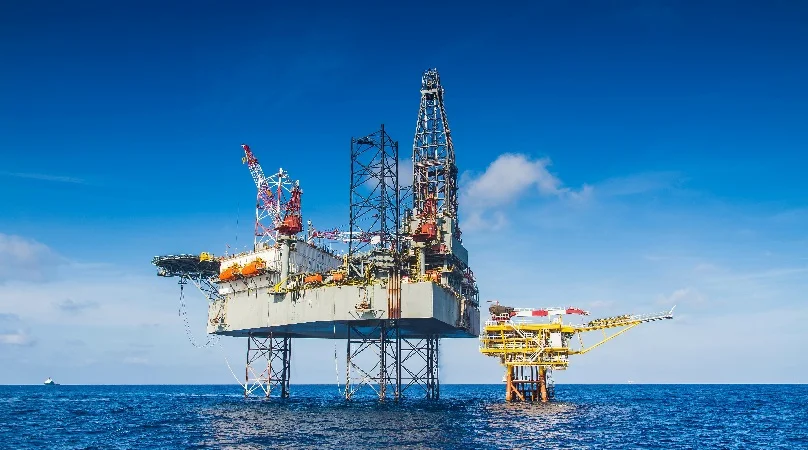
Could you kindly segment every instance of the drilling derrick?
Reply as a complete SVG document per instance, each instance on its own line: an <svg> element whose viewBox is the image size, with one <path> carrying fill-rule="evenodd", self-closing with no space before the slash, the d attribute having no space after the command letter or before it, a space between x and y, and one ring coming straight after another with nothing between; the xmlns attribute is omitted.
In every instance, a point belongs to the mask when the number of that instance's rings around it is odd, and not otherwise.
<svg viewBox="0 0 808 450"><path fill-rule="evenodd" d="M480 337L480 350L484 355L497 357L506 370L503 380L506 384L506 401L539 401L546 402L554 396L552 370L565 370L568 366L569 355L584 354L635 327L644 323L673 318L673 310L654 314L636 315L624 315L592 320L582 324L563 323L562 317L570 315L589 315L588 311L573 307L536 309L507 307L495 302L489 309L490 316ZM591 331L603 331L603 337L593 344L584 345L583 334Z"/></svg>
<svg viewBox="0 0 808 450"><path fill-rule="evenodd" d="M406 233L411 239L409 276L415 279L430 280L451 289L461 300L461 320L457 326L468 327L470 318L465 312L477 308L479 303L476 281L468 263L468 252L463 245L458 221L457 176L458 171L455 162L455 154L444 103L444 91L437 69L429 69L423 73L421 87L421 98L413 148L413 167L412 210L406 213Z"/></svg>
<svg viewBox="0 0 808 450"><path fill-rule="evenodd" d="M459 240L460 235L457 219L458 206L457 197L457 171L454 149L444 103L444 92L437 69L429 69L422 74L421 99L413 147L413 206L415 211L423 211L428 201L433 199L436 212L454 220L452 231Z"/></svg>

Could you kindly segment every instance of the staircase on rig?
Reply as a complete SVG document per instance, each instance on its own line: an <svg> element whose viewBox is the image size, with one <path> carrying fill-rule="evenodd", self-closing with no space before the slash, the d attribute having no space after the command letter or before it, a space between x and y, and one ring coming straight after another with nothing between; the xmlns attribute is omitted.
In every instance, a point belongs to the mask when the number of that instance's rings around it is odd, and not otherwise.
<svg viewBox="0 0 808 450"><path fill-rule="evenodd" d="M480 336L480 350L484 355L498 357L506 372L503 380L506 384L506 401L539 401L546 402L553 397L554 392L551 374L553 370L563 370L567 368L570 355L583 354L643 323L673 318L673 310L654 314L636 315L624 315L591 320L584 324L565 324L562 319L564 315L589 315L589 312L574 307L537 309L507 307L495 302L489 309L491 316L485 323L484 329ZM597 342L587 346L582 339L585 332L603 330L603 337ZM571 345L577 339L578 345ZM605 330L612 330L611 335Z"/></svg>

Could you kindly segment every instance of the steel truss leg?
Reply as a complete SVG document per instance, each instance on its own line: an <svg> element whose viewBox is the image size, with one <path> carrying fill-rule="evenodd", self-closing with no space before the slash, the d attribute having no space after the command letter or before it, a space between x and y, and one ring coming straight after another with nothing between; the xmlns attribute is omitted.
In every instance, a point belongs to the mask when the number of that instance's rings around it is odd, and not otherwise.
<svg viewBox="0 0 808 450"><path fill-rule="evenodd" d="M402 392L413 386L419 386L427 399L438 399L440 394L439 383L439 340L435 335L420 339L402 339L401 353L402 383Z"/></svg>
<svg viewBox="0 0 808 450"><path fill-rule="evenodd" d="M345 397L350 400L363 386L369 386L383 402L388 398L399 400L407 389L413 386L421 386L427 399L439 399L438 354L438 340L436 336L420 339L404 339L395 320L379 321L370 331L363 332L355 326L349 325L348 330L346 361L346 380ZM359 360L364 357L364 364Z"/></svg>
<svg viewBox="0 0 808 450"><path fill-rule="evenodd" d="M388 396L398 400L400 393L399 389L400 383L400 330L394 321L379 321L369 330L363 331L352 325L348 324L348 332L346 362L346 378L345 397L350 400L362 387L369 386L383 402ZM370 360L363 364L361 356L367 361L370 355Z"/></svg>
<svg viewBox="0 0 808 450"><path fill-rule="evenodd" d="M277 396L284 399L289 397L290 364L291 360L291 337L260 337L250 334L248 338L247 355L247 362L245 370L245 397L249 396L254 392L261 390L266 397Z"/></svg>

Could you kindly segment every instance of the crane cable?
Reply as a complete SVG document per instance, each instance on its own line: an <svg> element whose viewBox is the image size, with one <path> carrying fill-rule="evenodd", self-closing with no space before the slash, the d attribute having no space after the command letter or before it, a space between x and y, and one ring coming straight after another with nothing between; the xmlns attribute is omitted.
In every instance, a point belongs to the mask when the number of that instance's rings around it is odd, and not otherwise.
<svg viewBox="0 0 808 450"><path fill-rule="evenodd" d="M218 346L222 352L227 366L230 372L236 381L246 392L248 388L246 380L242 385L241 380L237 377L232 368L230 364L223 346L220 339L218 341Z"/></svg>
<svg viewBox="0 0 808 450"><path fill-rule="evenodd" d="M180 294L180 307L178 311L178 315L183 318L186 334L191 344L197 348L205 348L212 347L218 340L218 336L214 335L208 335L207 342L203 345L198 345L191 332L187 314L187 307L184 301L184 285L188 282L183 279L181 279L179 284L181 289Z"/></svg>
<svg viewBox="0 0 808 450"><path fill-rule="evenodd" d="M202 346L197 344L191 332L187 316L187 307L184 301L184 286L187 282L181 280L179 284L181 289L180 298L180 305L179 314L183 319L187 336L192 345L197 348L207 348L216 346L217 344L223 355L227 366L230 372L236 381L242 388L247 389L246 382L242 384L241 380L237 377L232 368L223 347L222 342L218 335L209 335L206 343Z"/></svg>
<svg viewBox="0 0 808 450"><path fill-rule="evenodd" d="M343 396L344 394L340 387L340 380L338 359L337 350L336 327L335 317L332 317L333 326L334 348L335 374L336 372L336 383L337 391L340 396ZM346 365L347 367L347 360Z"/></svg>

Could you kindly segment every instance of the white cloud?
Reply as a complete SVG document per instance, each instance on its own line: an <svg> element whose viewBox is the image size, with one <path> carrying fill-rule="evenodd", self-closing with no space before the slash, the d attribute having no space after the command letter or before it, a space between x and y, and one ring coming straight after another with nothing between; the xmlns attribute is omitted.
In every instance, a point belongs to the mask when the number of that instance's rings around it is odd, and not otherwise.
<svg viewBox="0 0 808 450"><path fill-rule="evenodd" d="M594 300L596 301L587 302L586 307L594 309L605 308L612 307L615 303L614 301L610 300Z"/></svg>
<svg viewBox="0 0 808 450"><path fill-rule="evenodd" d="M680 305L684 304L689 305L702 305L707 301L706 297L697 290L688 287L688 288L677 289L671 294L666 296L664 295L660 295L657 302L658 304L667 305Z"/></svg>
<svg viewBox="0 0 808 450"><path fill-rule="evenodd" d="M66 260L45 245L34 240L24 238L19 236L0 233L0 283L13 280L32 281L41 281L51 277L57 266L64 264Z"/></svg>
<svg viewBox="0 0 808 450"><path fill-rule="evenodd" d="M707 263L700 263L695 266L693 270L696 272L709 273L714 272L719 269L718 268L715 264Z"/></svg>
<svg viewBox="0 0 808 450"><path fill-rule="evenodd" d="M468 216L465 220L465 229L499 229L505 226L505 215L496 211L506 206L532 191L546 197L553 197L579 201L587 199L592 194L592 187L584 184L578 191L564 186L562 181L547 169L552 164L548 158L534 159L522 154L504 153L490 164L482 174L464 173L461 179L460 203Z"/></svg>
<svg viewBox="0 0 808 450"><path fill-rule="evenodd" d="M111 272L95 274L67 269L63 278L53 280L47 283L29 282L10 282L0 286L0 310L12 312L22 318L44 324L54 324L93 327L135 327L145 324L177 324L176 311L179 295L177 284L151 277L124 275ZM199 293L197 298L202 305L207 303ZM69 295L78 300L65 299L65 295Z"/></svg>
<svg viewBox="0 0 808 450"><path fill-rule="evenodd" d="M17 315L13 314L0 314L0 345L29 346L33 345L36 342L25 328Z"/></svg>
<svg viewBox="0 0 808 450"><path fill-rule="evenodd" d="M56 308L64 312L75 314L83 311L89 309L97 308L99 305L96 301L75 301L68 298L56 303L55 304Z"/></svg>
<svg viewBox="0 0 808 450"><path fill-rule="evenodd" d="M729 277L724 281L738 280L736 281L744 280L765 279L785 277L796 275L800 275L808 273L808 267L787 267L785 268L772 268L756 272L734 275Z"/></svg>
<svg viewBox="0 0 808 450"><path fill-rule="evenodd" d="M399 183L400 187L407 187L412 185L413 179L413 164L412 159L400 159L399 162L398 171Z"/></svg>
<svg viewBox="0 0 808 450"><path fill-rule="evenodd" d="M182 316L178 315L179 291L176 280L164 279L138 269L96 264L76 264L67 262L56 276L44 283L33 280L14 279L0 285L0 313L0 342L0 364L14 360L14 370L0 371L0 383L23 383L44 373L52 373L67 383L104 383L124 363L129 368L125 377L119 381L125 383L141 383L154 377L152 370L156 367L162 369L160 380L183 381L183 366L193 365L210 369L190 378L196 382L227 382L232 376L222 362L222 349L194 349L188 342ZM188 325L195 338L204 342L207 313L207 300L189 284L185 297ZM243 340L234 338L222 343L229 353L235 350L239 362L243 356ZM29 350L25 349L27 360L20 360L15 352L36 345ZM60 367L64 372L51 371L51 367ZM146 259L141 269L150 266Z"/></svg>
<svg viewBox="0 0 808 450"><path fill-rule="evenodd" d="M467 214L463 223L463 228L469 230L479 230L498 231L504 228L507 224L507 220L505 214L501 211L495 211L489 214L484 214L484 211L474 210Z"/></svg>
<svg viewBox="0 0 808 450"><path fill-rule="evenodd" d="M44 174L34 173L0 172L0 175L21 178L33 179L37 180L59 182L71 183L78 184L85 184L84 180L79 178L66 176L61 176Z"/></svg>
<svg viewBox="0 0 808 450"><path fill-rule="evenodd" d="M19 330L14 332L4 333L0 333L0 344L5 345L28 346L33 344L33 341L30 335L23 331Z"/></svg>
<svg viewBox="0 0 808 450"><path fill-rule="evenodd" d="M535 185L542 194L556 194L562 182L547 170L548 160L544 159L532 161L524 155L518 154L503 154L488 166L485 172L476 177L470 176L462 192L463 198L462 204L466 207L485 207L498 205L512 201L522 194L530 187Z"/></svg>
<svg viewBox="0 0 808 450"><path fill-rule="evenodd" d="M131 357L125 357L122 362L125 364L140 365L148 364L148 360L146 359L147 358L130 356Z"/></svg>
<svg viewBox="0 0 808 450"><path fill-rule="evenodd" d="M682 178L680 173L672 171L664 171L662 172L646 172L623 177L617 177L608 179L597 185L597 190L598 196L622 196L640 194L664 190L674 187Z"/></svg>

